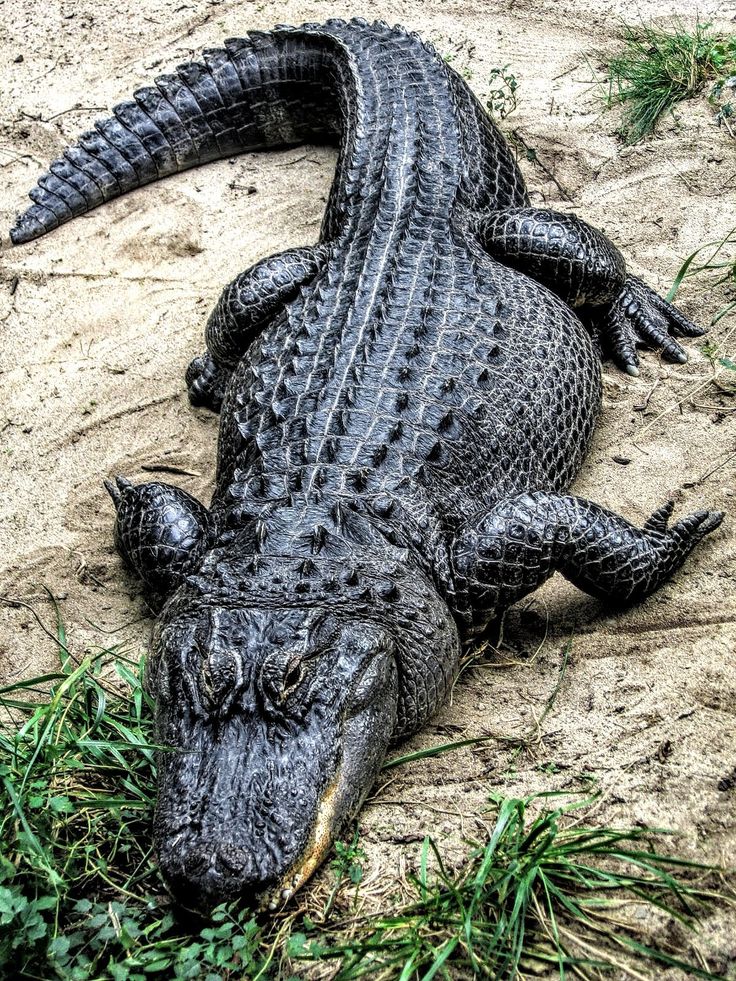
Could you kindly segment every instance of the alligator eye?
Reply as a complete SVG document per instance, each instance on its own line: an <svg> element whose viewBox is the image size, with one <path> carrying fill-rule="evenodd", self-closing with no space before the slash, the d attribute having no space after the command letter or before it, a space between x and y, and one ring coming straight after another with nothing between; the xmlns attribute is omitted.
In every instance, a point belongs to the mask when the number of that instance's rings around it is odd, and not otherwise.
<svg viewBox="0 0 736 981"><path fill-rule="evenodd" d="M229 651L213 652L203 657L199 674L199 688L202 700L210 711L216 711L222 714L228 713L243 689L243 680L242 669L239 659Z"/></svg>
<svg viewBox="0 0 736 981"><path fill-rule="evenodd" d="M287 665L282 684L281 699L285 699L299 684L304 676L302 657L298 656L291 659Z"/></svg>
<svg viewBox="0 0 736 981"><path fill-rule="evenodd" d="M265 661L261 673L261 682L264 693L273 705L282 705L299 686L304 678L303 653L290 652L281 652Z"/></svg>

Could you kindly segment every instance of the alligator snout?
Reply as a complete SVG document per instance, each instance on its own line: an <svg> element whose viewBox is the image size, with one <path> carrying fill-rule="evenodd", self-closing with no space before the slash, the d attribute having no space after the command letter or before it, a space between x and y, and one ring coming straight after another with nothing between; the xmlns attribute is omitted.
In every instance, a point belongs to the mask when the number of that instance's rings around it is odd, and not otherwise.
<svg viewBox="0 0 736 981"><path fill-rule="evenodd" d="M171 892L184 907L200 911L207 911L217 904L236 898L242 898L247 905L257 905L259 895L267 885L260 876L251 852L226 838L210 842L192 842L189 846L174 842L171 846L162 850L159 856L160 869Z"/></svg>
<svg viewBox="0 0 736 981"><path fill-rule="evenodd" d="M231 842L225 841L208 848L203 846L195 847L190 853L186 855L183 863L186 870L192 876L213 869L219 874L235 873L239 875L247 875L248 870L252 868L253 864L250 853L245 849Z"/></svg>

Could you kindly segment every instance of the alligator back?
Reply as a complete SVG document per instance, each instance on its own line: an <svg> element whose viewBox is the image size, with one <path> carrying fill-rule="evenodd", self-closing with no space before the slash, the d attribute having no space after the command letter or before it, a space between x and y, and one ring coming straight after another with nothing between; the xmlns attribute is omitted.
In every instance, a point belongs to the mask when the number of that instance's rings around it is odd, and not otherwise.
<svg viewBox="0 0 736 981"><path fill-rule="evenodd" d="M599 402L599 367L589 337L569 307L535 281L492 260L479 246L473 226L476 213L528 201L523 181L505 143L462 79L417 37L382 25L332 23L302 30L308 39L333 45L336 58L350 67L349 97L342 106L342 147L321 237L330 253L324 270L256 340L236 370L223 409L216 508L228 510L234 497L241 514L265 514L298 493L369 498L382 494L404 501L407 511L425 508L449 531L456 521L485 502L523 490L567 486L585 454Z"/></svg>

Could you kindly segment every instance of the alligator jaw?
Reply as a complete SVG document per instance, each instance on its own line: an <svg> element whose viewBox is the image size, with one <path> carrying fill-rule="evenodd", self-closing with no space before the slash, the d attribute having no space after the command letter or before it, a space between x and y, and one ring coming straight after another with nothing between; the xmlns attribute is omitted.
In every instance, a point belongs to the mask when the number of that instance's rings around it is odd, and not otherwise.
<svg viewBox="0 0 736 981"><path fill-rule="evenodd" d="M265 892L258 906L260 910L274 911L289 900L294 893L304 885L325 860L336 837L362 805L382 765L388 742L387 735L394 726L396 707L395 676L389 675L383 687L381 704L371 706L346 722L343 734L342 762L318 802L315 818L307 846L275 887ZM385 726L387 714L391 720L391 727ZM383 715L383 727L378 721Z"/></svg>
<svg viewBox="0 0 736 981"><path fill-rule="evenodd" d="M376 665L361 696L354 688L353 694L359 701L359 708L343 718L340 759L336 772L319 799L308 843L276 887L264 893L261 908L273 911L290 898L312 875L324 861L337 835L360 809L381 769L396 722L398 699L398 674L396 664L392 657L386 657ZM365 698L370 690L371 698Z"/></svg>
<svg viewBox="0 0 736 981"><path fill-rule="evenodd" d="M340 771L328 786L319 803L313 831L308 845L304 852L275 888L265 893L258 908L262 910L275 911L279 906L288 901L295 892L304 885L324 860L333 843L336 827L341 823L337 815L340 779Z"/></svg>

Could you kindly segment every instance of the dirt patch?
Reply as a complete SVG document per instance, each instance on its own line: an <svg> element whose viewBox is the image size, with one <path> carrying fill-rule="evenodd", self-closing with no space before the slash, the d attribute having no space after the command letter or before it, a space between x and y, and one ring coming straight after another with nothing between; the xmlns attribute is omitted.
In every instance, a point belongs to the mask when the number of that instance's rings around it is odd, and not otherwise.
<svg viewBox="0 0 736 981"><path fill-rule="evenodd" d="M201 347L203 321L225 282L264 254L315 241L335 163L331 150L309 147L221 162L137 192L63 228L32 245L0 251L3 495L0 594L24 605L0 607L0 672L4 681L50 668L55 648L33 614L48 626L53 618L45 588L58 599L75 651L107 644L137 652L146 645L151 620L144 593L124 571L111 543L112 510L100 478L117 473L142 481L160 466L186 472L165 478L206 499L212 488L217 420L187 405L183 369ZM502 739L397 771L376 792L360 818L368 855L368 897L398 891L424 832L450 844L480 833L490 790L511 794L554 788L601 790L597 816L603 822L647 822L681 831L680 849L704 861L727 862L736 852L736 693L735 498L733 404L710 384L712 365L699 343L686 366L672 367L645 355L638 380L606 368L603 419L576 490L638 521L671 496L680 514L704 506L723 508L728 520L670 584L643 606L615 614L556 579L506 619L504 647L464 673L449 704L412 746L489 733L504 737L528 735L558 680L563 649L571 637L572 656L557 697L530 751L514 756ZM459 65L475 90L485 97L492 68L507 66L518 82L518 107L504 125L535 150L546 170L523 160L534 200L574 211L603 229L620 245L632 270L665 292L685 255L731 228L736 182L735 143L716 125L704 99L685 104L647 143L624 149L615 137L615 115L602 115L593 78L597 50L609 48L628 4L593 0L511 1L494 5L406 1L371 4L369 13L422 31ZM6 25L0 46L0 87L5 94L0 119L0 226L6 230L43 165L105 109L148 78L245 29L359 13L361 8L343 3L116 2L35 5L5 0ZM723 915L705 929L704 951L719 970L734 956L735 920ZM682 307L696 322L707 323L723 300L693 280L681 292ZM641 18L691 14L690 0L638 3ZM733 31L726 2L711 4L705 14ZM724 338L734 321L726 319L709 335Z"/></svg>

